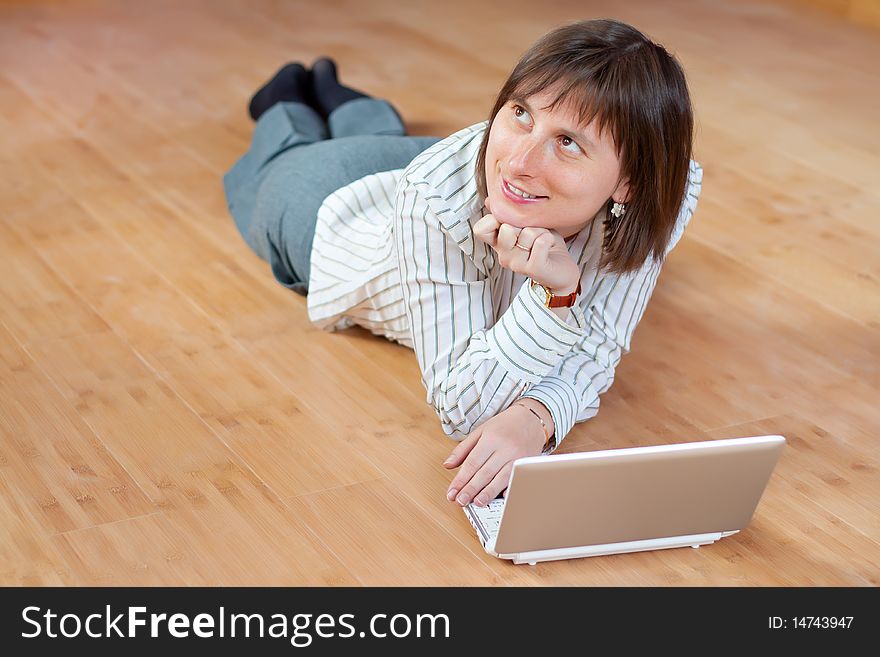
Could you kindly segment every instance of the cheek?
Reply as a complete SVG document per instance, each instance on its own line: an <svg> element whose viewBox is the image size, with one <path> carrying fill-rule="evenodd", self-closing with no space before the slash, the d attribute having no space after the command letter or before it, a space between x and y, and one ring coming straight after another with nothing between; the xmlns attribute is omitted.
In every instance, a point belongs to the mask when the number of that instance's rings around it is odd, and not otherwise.
<svg viewBox="0 0 880 657"><path fill-rule="evenodd" d="M553 179L551 188L555 193L555 202L561 211L564 207L566 212L570 211L579 214L587 210L591 211L601 203L601 194L597 186L596 181L582 175L562 175Z"/></svg>
<svg viewBox="0 0 880 657"><path fill-rule="evenodd" d="M611 160L605 160L596 172L591 187L595 194L604 195L606 198L610 196L614 189L620 172L619 165L615 162Z"/></svg>
<svg viewBox="0 0 880 657"><path fill-rule="evenodd" d="M504 145L509 142L506 129L501 125L497 123L492 126L487 147L487 163L494 167L497 161L503 157L506 150Z"/></svg>
<svg viewBox="0 0 880 657"><path fill-rule="evenodd" d="M487 152L485 162L485 170L487 186L492 189L497 183L499 176L499 167L500 155L498 149L493 149L490 144L487 148Z"/></svg>
<svg viewBox="0 0 880 657"><path fill-rule="evenodd" d="M486 171L489 175L494 173L497 165L496 165L498 157L497 152L497 148L490 142L487 147L485 162L486 166Z"/></svg>

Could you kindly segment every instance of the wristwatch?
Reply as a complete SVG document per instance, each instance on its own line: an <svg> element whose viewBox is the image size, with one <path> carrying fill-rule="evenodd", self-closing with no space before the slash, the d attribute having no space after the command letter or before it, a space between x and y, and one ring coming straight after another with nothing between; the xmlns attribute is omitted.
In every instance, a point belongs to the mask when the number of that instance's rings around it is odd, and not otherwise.
<svg viewBox="0 0 880 657"><path fill-rule="evenodd" d="M549 308L571 307L575 305L576 299L581 291L581 285L579 281L575 292L567 295L553 295L551 289L529 278L529 283L531 287L542 301L543 305Z"/></svg>

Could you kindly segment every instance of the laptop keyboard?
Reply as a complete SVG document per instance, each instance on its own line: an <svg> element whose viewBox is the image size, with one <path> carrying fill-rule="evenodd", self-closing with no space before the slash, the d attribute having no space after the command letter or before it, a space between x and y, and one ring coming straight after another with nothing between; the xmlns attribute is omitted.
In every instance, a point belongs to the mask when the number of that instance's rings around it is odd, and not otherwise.
<svg viewBox="0 0 880 657"><path fill-rule="evenodd" d="M492 500L486 507L480 507L470 504L470 509L487 533L487 537L495 537L497 535L506 501L505 497Z"/></svg>

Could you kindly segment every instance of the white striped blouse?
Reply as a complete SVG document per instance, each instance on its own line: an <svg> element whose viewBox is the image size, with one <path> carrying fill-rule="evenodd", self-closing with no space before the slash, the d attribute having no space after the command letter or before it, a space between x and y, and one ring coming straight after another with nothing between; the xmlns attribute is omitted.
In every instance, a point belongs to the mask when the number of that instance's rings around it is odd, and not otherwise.
<svg viewBox="0 0 880 657"><path fill-rule="evenodd" d="M520 397L536 398L549 408L555 427L555 449L575 424L597 415L600 395L611 387L620 357L629 350L633 334L656 284L660 266L649 259L640 270L624 275L601 273L596 269L601 254L603 209L591 224L566 243L580 266L582 292L564 321L543 305L522 276L500 266L493 248L473 238L472 225L485 214L484 200L476 188L475 163L488 120L461 130L428 148L403 169L368 175L328 195L319 211L312 251L307 305L310 321L328 332L356 324L415 350L428 403L435 408L445 433L458 441ZM687 193L667 253L678 242L696 207L702 180L702 167L691 161Z"/></svg>

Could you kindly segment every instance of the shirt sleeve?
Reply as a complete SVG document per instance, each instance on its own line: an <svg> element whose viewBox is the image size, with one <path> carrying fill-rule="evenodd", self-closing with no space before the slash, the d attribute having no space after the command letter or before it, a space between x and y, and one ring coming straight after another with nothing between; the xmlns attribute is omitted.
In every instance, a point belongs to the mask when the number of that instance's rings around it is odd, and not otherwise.
<svg viewBox="0 0 880 657"><path fill-rule="evenodd" d="M586 310L589 326L572 348L541 381L532 386L521 396L536 399L544 404L549 410L555 426L555 444L545 452L550 453L557 448L576 422L583 422L596 415L599 408L599 396L610 388L614 380L615 369L623 354L629 351L634 331L644 313L657 281L662 264L649 258L639 270L623 275L608 275L597 278L586 295ZM702 169L696 162L691 162L687 194L676 221L676 226L667 248L667 255L677 243L695 210L701 188Z"/></svg>
<svg viewBox="0 0 880 657"><path fill-rule="evenodd" d="M557 368L561 359L575 346L588 324L580 306L572 308L565 321L544 306L528 284L523 284L507 308L496 320L488 274L473 258L467 256L440 221L426 200L428 185L403 179L397 188L394 217L394 240L401 278L405 311L411 327L413 344L427 394L426 401L434 406L446 434L461 440L477 426L509 406L529 385L538 383Z"/></svg>
<svg viewBox="0 0 880 657"><path fill-rule="evenodd" d="M661 265L652 263L629 275L603 277L588 293L587 313L589 325L584 334L573 347L542 380L529 388L522 396L537 399L547 407L553 419L555 443L553 449L557 448L576 422L583 422L597 414L599 406L599 395L607 391L613 383L615 370L623 354L629 351L633 333L643 314L656 283Z"/></svg>

